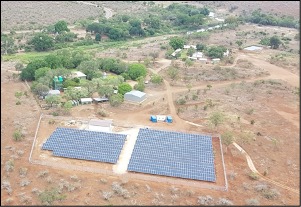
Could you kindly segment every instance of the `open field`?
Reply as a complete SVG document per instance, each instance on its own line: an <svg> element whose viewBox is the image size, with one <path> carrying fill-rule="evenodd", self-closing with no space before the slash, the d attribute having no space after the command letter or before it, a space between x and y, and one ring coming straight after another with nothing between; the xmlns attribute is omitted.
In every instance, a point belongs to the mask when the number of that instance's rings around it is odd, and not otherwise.
<svg viewBox="0 0 301 207"><path fill-rule="evenodd" d="M261 27L251 24L244 24L234 29L220 30L211 33L210 38L204 40L188 38L189 45L202 42L208 45L222 45L231 50L233 59L231 63L222 62L218 64L195 63L187 68L181 59L173 60L165 58L166 49L161 47L168 45L169 39L172 35L166 35L116 42L102 42L98 45L81 46L80 49L94 53L96 58L108 57L119 58L128 63L143 62L149 57L147 81L154 74L160 74L165 79L161 85L150 83L145 85L146 100L140 104L124 102L119 107L112 107L108 102L104 103L74 106L68 115L60 116L51 115L58 109L44 110L40 108L40 101L35 98L26 84L16 78L15 63L20 59L25 62L35 58L43 57L46 53L20 53L10 56L3 56L1 63L1 205L41 205L47 190L53 189L57 191L57 199L51 205L155 205L272 205L300 205L300 85L299 41L293 38L299 31L295 29L276 27ZM128 172L123 174L118 174L118 169L112 164L56 157L49 151L41 150L41 146L57 126L84 129L90 119L112 119L115 132L136 130L141 127L148 127L156 129L212 135L217 179L216 183L198 181ZM77 18L89 17L85 15L99 16L99 8L71 2L39 2L31 4L27 2L14 3L1 2L1 7L5 6L7 11L0 15L5 24L19 25L22 18L27 22L35 21L39 18L47 25L65 17L57 14L67 15L65 20L72 24ZM292 38L287 44L288 48L275 50L265 47L259 52L248 52L237 49L236 40L243 40L243 46L258 45L263 33ZM258 6L263 9L297 16L299 2L255 2L254 9ZM123 8L125 12L144 12L143 2L94 2L117 13ZM248 9L254 2L189 2L192 4L207 5L224 14L229 14L229 8L234 4L239 7L233 13ZM150 116L158 114L173 116L173 123L160 122L154 123L149 120ZM222 144L222 153L218 137L226 132L232 133L235 144ZM223 122L214 127L210 121L210 117L213 112L221 112L224 116ZM179 72L177 80L171 80L167 70L171 65L177 65ZM237 145L244 149L254 164L253 169L245 155L238 150ZM228 190L222 190L226 184L221 159L224 157ZM21 141L13 140L18 130L24 135ZM45 16L48 7L58 15ZM158 58L151 60L150 52L158 52ZM17 15L14 7L20 9L22 5L23 10ZM20 98L15 97L17 92L24 92ZM123 151L120 158L127 156L129 152ZM262 176L254 175L254 167ZM45 115L37 128L41 114ZM101 110L106 112L105 117L98 112ZM137 81L126 81L133 86ZM33 11L31 16L27 14L26 10ZM84 37L86 31L78 30ZM69 124L72 119L76 121L74 125ZM166 6L171 2L161 2ZM122 58L124 52L127 56Z"/></svg>

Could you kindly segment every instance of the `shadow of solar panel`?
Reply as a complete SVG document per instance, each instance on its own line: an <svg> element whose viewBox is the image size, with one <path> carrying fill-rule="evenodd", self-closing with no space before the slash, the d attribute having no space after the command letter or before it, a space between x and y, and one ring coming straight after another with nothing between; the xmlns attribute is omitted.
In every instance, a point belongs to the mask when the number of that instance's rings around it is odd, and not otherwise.
<svg viewBox="0 0 301 207"><path fill-rule="evenodd" d="M83 130L67 128L57 128L45 143L43 145L41 149L52 150L54 156L58 156L70 158L89 160L102 162L115 163L117 162L119 156L127 135L102 132L87 131Z"/></svg>
<svg viewBox="0 0 301 207"><path fill-rule="evenodd" d="M212 143L212 138L206 135L190 134L149 129L140 129L137 139L128 167L128 171L132 171L137 172L183 178L215 182L215 177L214 159Z"/></svg>

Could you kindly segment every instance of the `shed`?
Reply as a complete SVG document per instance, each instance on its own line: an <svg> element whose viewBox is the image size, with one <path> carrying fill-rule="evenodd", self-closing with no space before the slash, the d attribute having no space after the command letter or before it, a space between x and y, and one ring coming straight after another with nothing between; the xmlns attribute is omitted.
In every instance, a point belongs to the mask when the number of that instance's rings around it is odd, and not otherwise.
<svg viewBox="0 0 301 207"><path fill-rule="evenodd" d="M146 98L146 93L140 91L134 90L131 91L124 94L124 100L129 101L130 101L134 102L139 103L143 102Z"/></svg>
<svg viewBox="0 0 301 207"><path fill-rule="evenodd" d="M81 104L91 104L92 102L92 98L81 98L80 100Z"/></svg>
<svg viewBox="0 0 301 207"><path fill-rule="evenodd" d="M95 119L91 119L89 122L89 124L87 130L93 131L106 132L112 132L112 120L103 120Z"/></svg>
<svg viewBox="0 0 301 207"><path fill-rule="evenodd" d="M50 90L48 93L49 96L54 95L60 95L60 91L58 90Z"/></svg>
<svg viewBox="0 0 301 207"><path fill-rule="evenodd" d="M107 98L93 98L93 101L98 102L96 103L101 102L109 101L109 99Z"/></svg>
<svg viewBox="0 0 301 207"><path fill-rule="evenodd" d="M72 72L72 77L75 78L86 79L86 75L83 73L79 71L76 71Z"/></svg>

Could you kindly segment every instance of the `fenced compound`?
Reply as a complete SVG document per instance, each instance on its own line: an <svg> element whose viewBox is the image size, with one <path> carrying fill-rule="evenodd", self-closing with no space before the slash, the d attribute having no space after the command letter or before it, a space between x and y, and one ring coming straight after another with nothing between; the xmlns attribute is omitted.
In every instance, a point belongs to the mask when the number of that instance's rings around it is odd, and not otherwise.
<svg viewBox="0 0 301 207"><path fill-rule="evenodd" d="M215 183L211 183L202 181L182 179L183 178L168 177L157 175L153 175L141 173L129 172L121 174L117 174L112 170L115 165L110 164L106 164L106 167L97 167L103 164L90 161L85 161L93 164L83 164L81 159L79 162L83 165L77 164L78 161L72 159L72 162L68 162L66 158L60 158L59 160L47 159L40 159L40 156L32 156L33 151L37 148L38 133L40 128L41 118L56 119L63 121L70 121L71 117L54 117L49 115L45 115L41 114L35 134L35 136L32 148L29 159L29 162L33 164L37 164L61 169L81 171L93 173L97 173L109 176L114 176L129 179L137 179L146 181L159 182L171 184L176 185L180 185L193 187L200 188L212 189L216 190L227 191L228 187L223 158L222 155L222 151L220 139L219 137L214 137L213 139L218 138L220 147L221 156L218 157L223 159L221 160L218 160L219 166L222 160L223 169L225 178L223 179L220 171L217 176L219 177L219 181ZM85 122L85 120L81 120L80 122ZM76 119L79 121L79 118Z"/></svg>

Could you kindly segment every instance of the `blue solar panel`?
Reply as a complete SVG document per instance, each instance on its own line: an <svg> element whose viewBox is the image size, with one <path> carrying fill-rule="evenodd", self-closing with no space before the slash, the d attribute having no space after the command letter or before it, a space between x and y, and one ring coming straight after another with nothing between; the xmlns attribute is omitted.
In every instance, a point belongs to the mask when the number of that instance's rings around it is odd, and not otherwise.
<svg viewBox="0 0 301 207"><path fill-rule="evenodd" d="M138 172L151 174L168 176L215 182L216 178L215 173L212 140L211 136L194 134L189 134L178 132L173 132L149 129L140 129L138 135L136 142L128 167L128 171Z"/></svg>
<svg viewBox="0 0 301 207"><path fill-rule="evenodd" d="M95 161L112 163L116 163L122 149L124 143L126 139L126 135L102 132L88 131L76 129L66 128L57 128L42 146L42 150L52 150L54 156L66 157L71 158L89 160Z"/></svg>

